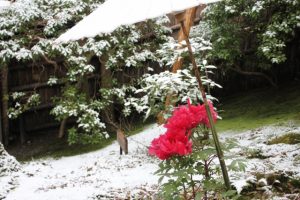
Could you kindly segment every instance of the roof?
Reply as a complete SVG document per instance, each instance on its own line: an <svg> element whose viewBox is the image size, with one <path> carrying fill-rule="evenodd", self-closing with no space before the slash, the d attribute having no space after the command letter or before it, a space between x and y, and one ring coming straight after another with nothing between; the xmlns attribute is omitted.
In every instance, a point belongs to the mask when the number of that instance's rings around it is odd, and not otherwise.
<svg viewBox="0 0 300 200"><path fill-rule="evenodd" d="M93 37L101 33L110 33L118 27L122 25L128 25L139 22L144 20L158 17L162 15L175 12L180 11L203 4L212 3L220 1L221 0L152 0L108 0L102 4L93 12L68 31L60 36L55 42L66 42L72 40L76 40L87 37Z"/></svg>
<svg viewBox="0 0 300 200"><path fill-rule="evenodd" d="M0 11L1 11L6 8L10 6L11 4L11 2L6 0L0 0Z"/></svg>

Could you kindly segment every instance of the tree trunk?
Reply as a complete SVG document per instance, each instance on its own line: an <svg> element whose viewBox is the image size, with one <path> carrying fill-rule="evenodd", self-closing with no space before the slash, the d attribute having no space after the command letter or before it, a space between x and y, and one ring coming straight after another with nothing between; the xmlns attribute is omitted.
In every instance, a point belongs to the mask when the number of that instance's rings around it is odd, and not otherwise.
<svg viewBox="0 0 300 200"><path fill-rule="evenodd" d="M3 133L2 137L3 141L4 146L8 145L9 137L9 121L7 113L8 111L8 70L7 66L3 66L1 72L2 72L1 74L2 98L2 111Z"/></svg>
<svg viewBox="0 0 300 200"><path fill-rule="evenodd" d="M111 70L106 68L105 63L105 61L102 61L100 58L99 60L101 64L100 69L100 76L101 74L100 83L100 87L104 89L111 89L113 85L112 80L112 75ZM110 124L115 123L116 119L114 112L114 107L113 103L109 105L108 105L102 113L101 115L104 119L104 121ZM111 131L115 131L115 128L116 127L112 126L109 128Z"/></svg>
<svg viewBox="0 0 300 200"><path fill-rule="evenodd" d="M64 118L61 122L59 130L59 133L58 138L62 138L64 136L65 132L65 127L67 122L67 118Z"/></svg>
<svg viewBox="0 0 300 200"><path fill-rule="evenodd" d="M271 79L273 78L271 78L265 74L261 72L255 72L243 71L240 67L236 66L234 67L228 68L231 70L243 75L250 76L257 76L263 78L269 82L271 86L272 85L274 87L278 87L276 83Z"/></svg>

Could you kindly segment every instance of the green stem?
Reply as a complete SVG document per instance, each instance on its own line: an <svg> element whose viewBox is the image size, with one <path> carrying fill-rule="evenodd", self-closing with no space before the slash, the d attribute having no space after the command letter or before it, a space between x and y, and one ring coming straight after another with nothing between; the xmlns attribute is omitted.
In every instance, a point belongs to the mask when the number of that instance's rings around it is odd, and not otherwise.
<svg viewBox="0 0 300 200"><path fill-rule="evenodd" d="M189 54L193 67L194 72L197 80L200 91L202 95L203 100L208 117L211 130L216 149L218 157L222 171L224 181L227 189L230 189L230 182L229 178L228 173L224 159L223 151L222 151L221 147L217 133L213 119L211 111L209 106L204 87L202 83L200 72L197 66L195 59L187 33L184 24L182 20L181 25L182 29L185 36L185 40L188 48Z"/></svg>

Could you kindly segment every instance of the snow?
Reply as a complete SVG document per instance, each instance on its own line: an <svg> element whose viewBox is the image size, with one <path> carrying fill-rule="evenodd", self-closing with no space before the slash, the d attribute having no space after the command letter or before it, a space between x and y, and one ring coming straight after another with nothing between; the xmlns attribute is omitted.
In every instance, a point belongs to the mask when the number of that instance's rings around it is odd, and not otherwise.
<svg viewBox="0 0 300 200"><path fill-rule="evenodd" d="M128 138L129 144L129 154L120 156L119 153L119 147L116 142L106 148L90 153L69 157L64 157L56 160L51 158L32 161L22 164L20 171L8 173L0 177L0 200L5 195L7 200L31 199L33 200L46 199L69 199L73 200L96 199L122 199L138 197L141 199L151 198L157 194L158 188L158 177L154 173L158 168L159 160L148 155L147 150L152 139L165 132L163 126L151 125L139 134ZM272 138L289 132L300 133L300 127L292 126L266 126L258 129L240 132L239 133L229 132L220 134L222 142L226 139L237 139L239 146L224 154L230 156L234 155L235 160L244 158L247 166L245 172L229 172L232 184L240 194L244 188L256 186L258 190L271 194L271 187L267 182L266 177L257 180L255 174L260 173L264 174L279 173L287 174L289 177L300 178L300 162L296 162L296 156L299 155L299 145L282 144L268 145L267 142ZM266 159L252 158L247 157L249 153L249 149L259 149L260 154ZM227 163L231 161L227 159Z"/></svg>
<svg viewBox="0 0 300 200"><path fill-rule="evenodd" d="M0 13L1 11L2 10L8 7L8 5L9 7L11 3L9 2L11 1L4 0L0 0Z"/></svg>
<svg viewBox="0 0 300 200"><path fill-rule="evenodd" d="M239 193L250 184L248 183L256 183L268 192L269 190L265 179L256 180L255 174L261 173L262 174L269 174L278 173L288 175L286 176L300 179L300 162L297 162L297 155L300 156L300 145L298 144L293 145L287 144L280 144L268 145L267 142L274 137L281 136L290 132L296 133L300 134L300 127L292 125L288 126L271 126L263 127L253 130L246 131L239 133L233 133L231 132L223 133L221 137L223 140L233 138L237 140L239 147L233 149L226 155L233 155L235 159L245 159L246 168L245 172L230 172L232 184L236 188ZM265 159L253 158L249 158L249 151L259 152Z"/></svg>
<svg viewBox="0 0 300 200"><path fill-rule="evenodd" d="M122 25L128 25L143 21L147 19L151 19L170 13L180 11L203 4L206 4L216 2L221 0L162 0L164 1L158 0L108 0L99 6L96 10L86 17L75 26L65 33L58 38L55 42L66 42L72 40L77 40L86 37L93 37L101 33L110 33L118 27Z"/></svg>
<svg viewBox="0 0 300 200"><path fill-rule="evenodd" d="M233 183L232 184L236 189L238 194L240 194L243 189L244 188L248 186L249 184L246 179L240 179L242 180L237 180Z"/></svg>
<svg viewBox="0 0 300 200"><path fill-rule="evenodd" d="M129 148L129 154L120 156L119 153L119 147L116 142L109 146L101 150L86 154L75 156L62 158L57 160L51 159L32 161L23 165L22 170L16 181L18 186L8 194L6 199L18 200L19 199L44 200L51 199L66 199L79 200L96 198L96 196L106 195L116 196L121 199L127 194L136 195L144 190L149 191L153 190L157 187L158 177L153 174L158 168L158 160L148 156L147 149L153 138L164 132L164 127L154 125L149 127L139 134L128 138ZM0 194L3 192L0 187Z"/></svg>
<svg viewBox="0 0 300 200"><path fill-rule="evenodd" d="M14 188L14 184L13 184L16 177L16 173L20 170L20 165L14 157L9 155L5 150L2 144L0 142L0 189L0 199L2 199L8 192L9 191Z"/></svg>

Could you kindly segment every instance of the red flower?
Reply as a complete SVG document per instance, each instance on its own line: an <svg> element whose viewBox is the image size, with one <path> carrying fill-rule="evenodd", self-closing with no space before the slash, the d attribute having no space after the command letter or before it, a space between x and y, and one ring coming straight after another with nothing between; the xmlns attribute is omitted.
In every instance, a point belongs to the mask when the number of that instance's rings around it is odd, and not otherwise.
<svg viewBox="0 0 300 200"><path fill-rule="evenodd" d="M197 125L202 124L209 128L210 126L209 120L208 117L205 106L204 104L201 105L199 104L196 106L190 104L190 101L188 101L188 105L191 115L193 115L191 121L197 124L193 127L199 126ZM214 122L216 122L217 118L217 114L213 107L212 103L210 102L208 102L208 103Z"/></svg>
<svg viewBox="0 0 300 200"><path fill-rule="evenodd" d="M152 155L156 155L159 159L164 160L170 158L171 156L178 155L183 156L191 153L192 151L192 142L190 141L189 140L187 136L183 137L179 140L173 137L172 133L168 133L161 135L157 138L153 140L149 149L149 154Z"/></svg>
<svg viewBox="0 0 300 200"><path fill-rule="evenodd" d="M208 127L210 127L209 121L204 104L200 105L199 103L197 106L193 105L191 105L189 99L188 101L188 106L180 106L176 109L174 111L172 116L168 119L167 124L165 124L165 128L175 130L181 129L190 130L196 127L200 124L204 124ZM214 109L211 103L209 102L210 111L211 111L214 122L215 121L217 120L217 114Z"/></svg>
<svg viewBox="0 0 300 200"><path fill-rule="evenodd" d="M206 127L210 127L208 118L205 107L206 106L198 104L197 106L191 105L188 99L188 106L180 106L174 110L173 114L168 120L164 127L167 128L166 133L153 140L149 149L149 155L155 155L162 160L170 158L171 156L178 155L182 156L190 154L192 151L192 143L189 139L190 133L191 135L191 130L201 124L205 125ZM211 111L214 122L217 118L217 114L213 108L212 104L209 101L209 107Z"/></svg>

